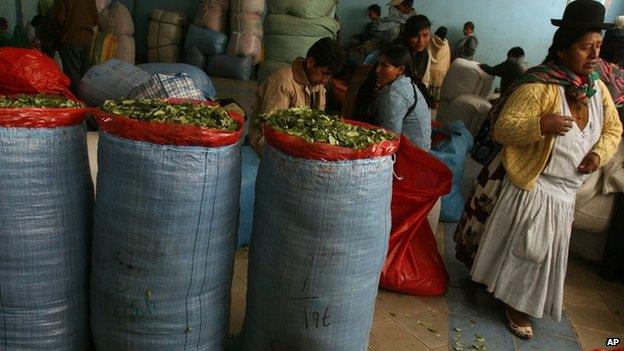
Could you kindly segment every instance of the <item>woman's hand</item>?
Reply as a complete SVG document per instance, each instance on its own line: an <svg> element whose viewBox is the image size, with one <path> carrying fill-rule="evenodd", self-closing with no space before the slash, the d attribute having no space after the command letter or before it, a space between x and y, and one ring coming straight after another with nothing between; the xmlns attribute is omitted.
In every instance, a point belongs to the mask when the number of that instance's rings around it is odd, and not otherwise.
<svg viewBox="0 0 624 351"><path fill-rule="evenodd" d="M589 174L595 172L599 167L601 160L600 156L595 153L591 152L589 154L585 156L578 168L578 171L582 174Z"/></svg>
<svg viewBox="0 0 624 351"><path fill-rule="evenodd" d="M573 127L574 119L571 117L558 114L549 114L541 117L540 122L540 126L542 134L551 133L563 136Z"/></svg>

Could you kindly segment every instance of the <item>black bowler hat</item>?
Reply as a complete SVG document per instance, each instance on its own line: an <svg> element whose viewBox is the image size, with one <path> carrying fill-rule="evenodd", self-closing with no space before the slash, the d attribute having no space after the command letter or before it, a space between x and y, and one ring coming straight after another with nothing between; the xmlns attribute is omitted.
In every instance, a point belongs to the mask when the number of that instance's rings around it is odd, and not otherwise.
<svg viewBox="0 0 624 351"><path fill-rule="evenodd" d="M597 30L610 29L614 27L614 24L610 23L604 23L606 9L600 2L592 0L576 0L567 5L562 19L551 19L551 23L556 26L566 29Z"/></svg>

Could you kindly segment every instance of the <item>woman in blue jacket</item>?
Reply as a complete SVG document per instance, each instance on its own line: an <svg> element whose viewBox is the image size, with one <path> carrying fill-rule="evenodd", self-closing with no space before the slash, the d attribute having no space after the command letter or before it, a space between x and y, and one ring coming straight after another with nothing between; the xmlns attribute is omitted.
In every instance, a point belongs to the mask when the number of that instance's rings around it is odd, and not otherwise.
<svg viewBox="0 0 624 351"><path fill-rule="evenodd" d="M423 96L410 78L411 74L412 60L409 51L402 46L391 46L381 51L376 71L376 89L378 93L369 107L368 113L380 126L398 133L402 133L415 145L429 152L431 144L431 113Z"/></svg>

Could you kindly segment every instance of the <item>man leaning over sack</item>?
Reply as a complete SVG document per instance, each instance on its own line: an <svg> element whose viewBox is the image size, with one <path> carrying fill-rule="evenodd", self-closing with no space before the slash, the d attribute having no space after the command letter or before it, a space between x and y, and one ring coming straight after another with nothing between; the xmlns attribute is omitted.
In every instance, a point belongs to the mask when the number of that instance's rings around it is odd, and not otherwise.
<svg viewBox="0 0 624 351"><path fill-rule="evenodd" d="M309 49L305 58L296 58L290 66L282 68L271 74L258 88L256 99L256 112L250 123L249 143L260 156L262 154L264 139L261 126L256 125L254 117L260 114L269 113L275 110L306 106L318 110L324 110L326 105L326 91L325 86L330 80L343 66L345 59L343 50L337 42L330 38L322 38Z"/></svg>

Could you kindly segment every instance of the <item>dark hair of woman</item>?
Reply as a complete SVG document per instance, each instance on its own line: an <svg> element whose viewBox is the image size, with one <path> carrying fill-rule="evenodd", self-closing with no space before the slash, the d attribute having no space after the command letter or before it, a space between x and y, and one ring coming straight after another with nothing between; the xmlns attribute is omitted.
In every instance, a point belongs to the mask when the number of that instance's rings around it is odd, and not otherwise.
<svg viewBox="0 0 624 351"><path fill-rule="evenodd" d="M412 58L408 50L404 46L394 45L384 48L380 53L380 57L385 57L389 63L393 66L397 67L402 66L404 67L404 75L411 79L412 71Z"/></svg>
<svg viewBox="0 0 624 351"><path fill-rule="evenodd" d="M601 32L597 30L596 31L584 29L572 29L560 28L554 33L552 44L548 50L548 54L543 63L553 62L557 62L560 60L558 54L559 52L564 51L568 49L575 43L586 35L595 32Z"/></svg>

